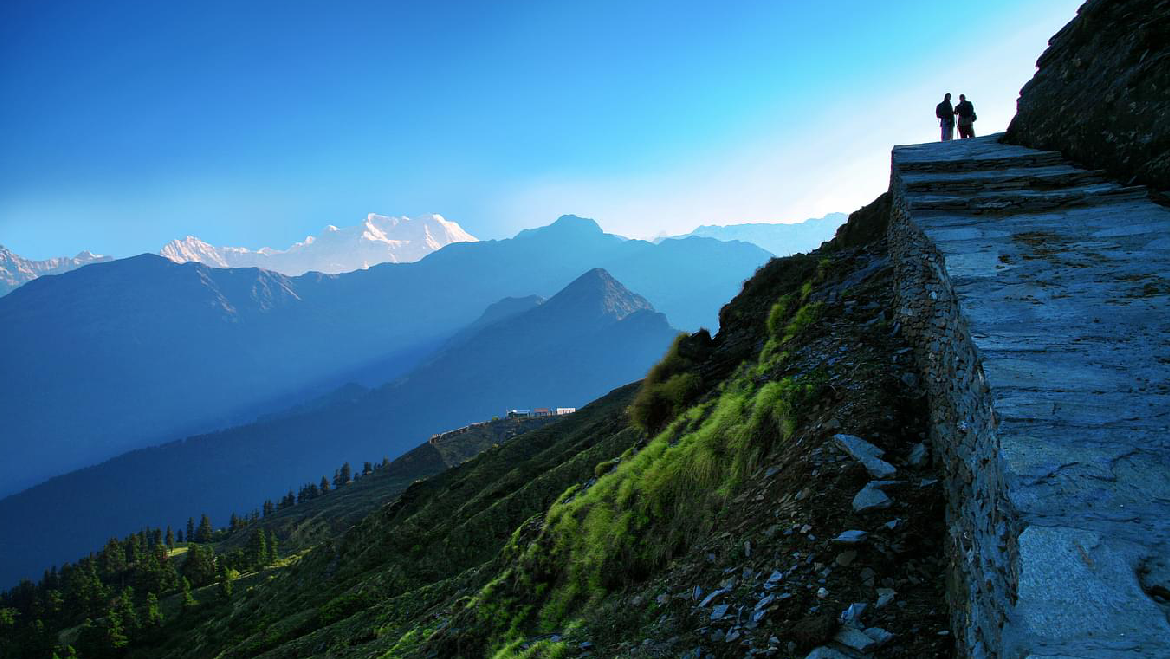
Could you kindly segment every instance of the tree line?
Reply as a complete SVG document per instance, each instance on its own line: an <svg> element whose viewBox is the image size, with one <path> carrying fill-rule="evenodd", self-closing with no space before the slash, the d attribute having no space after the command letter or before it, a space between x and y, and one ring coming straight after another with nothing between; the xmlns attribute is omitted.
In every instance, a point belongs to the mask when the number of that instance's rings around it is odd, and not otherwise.
<svg viewBox="0 0 1170 659"><path fill-rule="evenodd" d="M335 470L332 480L324 475L318 483L307 483L283 496L277 504L267 499L261 509L246 515L232 514L227 527L215 529L208 514L188 518L185 526L147 529L119 538L111 538L101 550L64 566L48 568L37 583L24 578L17 586L0 594L0 657L91 658L120 657L137 640L157 639L165 620L159 600L178 595L180 616L186 616L201 605L193 590L217 583L216 600L230 601L238 575L272 565L279 557L279 541L275 532L253 527L244 547L217 554L213 545L246 530L258 519L335 491L390 465L388 457L379 463L365 462L357 475L348 461ZM81 625L74 644L58 645L60 631Z"/></svg>
<svg viewBox="0 0 1170 659"><path fill-rule="evenodd" d="M218 582L220 599L230 599L232 582L240 573L264 568L279 558L279 543L274 533L254 528L244 548L217 555L212 545L188 542L183 553L175 552L178 536L168 528L165 535L161 529L145 530L108 541L102 550L72 563L46 570L41 581L22 580L16 587L0 595L0 657L119 657L133 641L155 637L164 621L159 599L180 594L182 616L199 605L191 590ZM217 538L205 514L198 528L191 521L187 537L211 542ZM59 631L81 625L75 644L58 646Z"/></svg>

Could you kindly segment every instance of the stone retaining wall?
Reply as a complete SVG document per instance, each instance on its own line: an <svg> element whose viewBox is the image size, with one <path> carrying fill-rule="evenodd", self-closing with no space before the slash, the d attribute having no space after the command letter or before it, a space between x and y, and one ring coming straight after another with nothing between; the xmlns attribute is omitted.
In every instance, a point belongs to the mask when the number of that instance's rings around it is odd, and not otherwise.
<svg viewBox="0 0 1170 659"><path fill-rule="evenodd" d="M952 557L948 570L948 600L960 653L972 657L997 656L1005 615L1004 604L1014 597L1010 585L1017 581L1010 573L1013 549L1004 512L1008 507L998 462L999 445L990 391L940 253L911 219L899 174L895 170L891 178L892 206L888 237L896 274L896 318L914 349L930 399L931 439L935 462L944 474L947 493L948 555Z"/></svg>

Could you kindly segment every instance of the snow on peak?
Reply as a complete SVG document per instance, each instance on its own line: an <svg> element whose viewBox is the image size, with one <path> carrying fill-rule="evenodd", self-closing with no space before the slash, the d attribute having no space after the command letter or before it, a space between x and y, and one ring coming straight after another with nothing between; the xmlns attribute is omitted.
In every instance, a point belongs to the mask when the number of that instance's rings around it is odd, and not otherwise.
<svg viewBox="0 0 1170 659"><path fill-rule="evenodd" d="M0 245L0 296L4 295L22 284L44 275L53 274L61 274L92 263L111 261L113 257L97 254L84 250L73 257L56 257L45 260L37 261L26 259Z"/></svg>
<svg viewBox="0 0 1170 659"><path fill-rule="evenodd" d="M265 247L255 251L237 247L214 247L192 236L169 243L160 251L160 255L177 262L195 261L214 267L259 267L291 275L298 275L306 272L341 273L365 268L385 262L413 262L453 242L474 242L478 240L457 224L434 213L414 217L400 216L386 216L370 212L360 224L340 228L329 224L318 237L310 236L286 249L280 250Z"/></svg>

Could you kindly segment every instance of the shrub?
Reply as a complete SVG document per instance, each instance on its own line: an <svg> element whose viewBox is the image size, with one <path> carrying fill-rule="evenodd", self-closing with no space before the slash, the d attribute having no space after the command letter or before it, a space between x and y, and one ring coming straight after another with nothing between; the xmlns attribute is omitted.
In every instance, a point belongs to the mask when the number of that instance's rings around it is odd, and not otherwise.
<svg viewBox="0 0 1170 659"><path fill-rule="evenodd" d="M780 341L782 343L789 341L803 330L817 321L820 317L824 304L821 302L816 302L800 307L785 326Z"/></svg>
<svg viewBox="0 0 1170 659"><path fill-rule="evenodd" d="M787 294L780 297L775 304L771 307L766 323L768 331L770 335L777 335L788 319L791 314L795 296L791 294Z"/></svg>
<svg viewBox="0 0 1170 659"><path fill-rule="evenodd" d="M640 429L649 434L655 434L669 421L690 405L704 389L702 379L696 371L698 367L710 353L714 343L709 332L704 328L692 335L680 334L662 359L650 370L630 408L631 419Z"/></svg>

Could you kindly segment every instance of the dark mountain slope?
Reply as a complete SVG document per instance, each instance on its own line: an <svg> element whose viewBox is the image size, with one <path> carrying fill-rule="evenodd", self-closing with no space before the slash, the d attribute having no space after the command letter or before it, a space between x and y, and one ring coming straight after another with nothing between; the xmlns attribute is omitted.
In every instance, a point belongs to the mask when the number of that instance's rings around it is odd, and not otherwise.
<svg viewBox="0 0 1170 659"><path fill-rule="evenodd" d="M465 342L480 331L487 327L524 312L531 310L545 301L542 297L535 295L521 297L507 297L487 307L481 316L468 326L462 329L448 340L446 347L450 347Z"/></svg>
<svg viewBox="0 0 1170 659"><path fill-rule="evenodd" d="M0 464L0 495L14 492L50 476L169 438L247 422L282 400L284 407L325 393L359 375L363 385L383 384L406 372L403 365L474 320L487 305L509 296L551 296L589 268L603 267L644 295L684 329L714 323L716 309L768 255L754 246L703 239L687 240L687 250L607 235L593 221L566 216L548 227L526 231L515 239L450 245L415 263L382 265L342 275L309 274L291 278L255 269L214 269L145 255L37 280L0 299L0 413L6 424L0 447L11 458Z"/></svg>
<svg viewBox="0 0 1170 659"><path fill-rule="evenodd" d="M582 276L544 304L485 327L479 333L447 349L396 382L368 392L352 389L328 402L259 422L129 453L99 465L58 477L0 502L0 582L11 582L99 546L107 537L149 526L176 524L205 511L216 520L282 494L290 484L315 481L343 463L398 456L416 445L419 439L450 428L499 416L509 407L579 406L617 385L640 377L676 334L663 317L602 270L594 270ZM74 519L66 536L59 531L62 518Z"/></svg>
<svg viewBox="0 0 1170 659"><path fill-rule="evenodd" d="M225 412L236 408L255 389L269 389L272 381L295 379L299 371L317 369L313 354L300 361L284 358L293 347L270 325L274 313L300 302L289 278L261 270L217 270L195 265L178 265L160 257L145 255L115 262L99 263L64 275L37 279L0 299L0 370L7 375L0 384L0 408L6 424L0 447L9 458L0 469L1 493L8 493L59 472L92 463L136 446L139 439L210 422L209 414L191 412L193 408ZM248 346L242 326L270 340ZM222 356L234 361L220 365L208 355ZM90 432L83 430L94 423L101 429Z"/></svg>
<svg viewBox="0 0 1170 659"><path fill-rule="evenodd" d="M491 448L558 421L558 417L521 418L506 418L474 424L437 435L369 474L345 486L287 508L283 508L252 523L245 529L216 546L217 554L244 547L254 528L275 533L285 554L292 554L341 535L368 515L391 501L413 483L457 466Z"/></svg>

